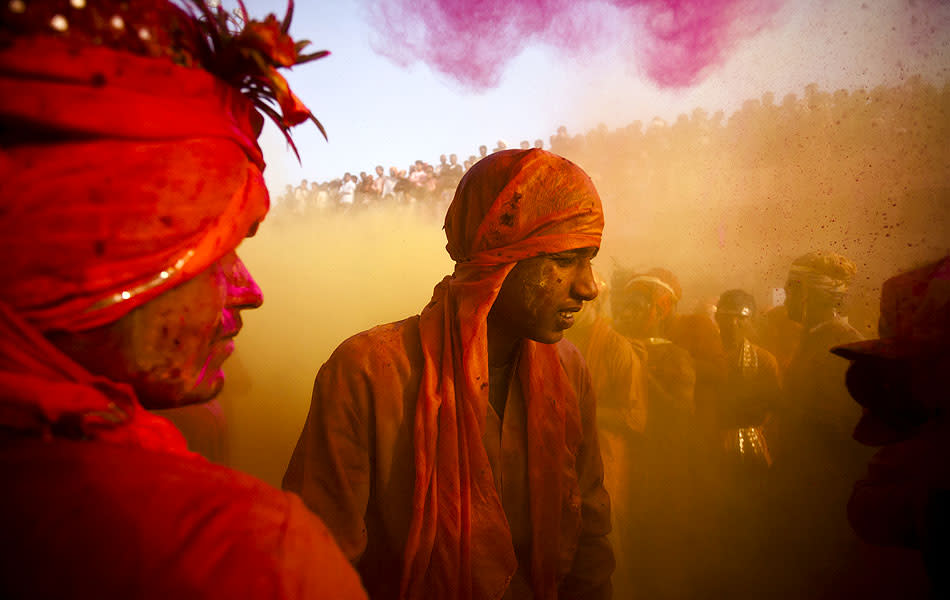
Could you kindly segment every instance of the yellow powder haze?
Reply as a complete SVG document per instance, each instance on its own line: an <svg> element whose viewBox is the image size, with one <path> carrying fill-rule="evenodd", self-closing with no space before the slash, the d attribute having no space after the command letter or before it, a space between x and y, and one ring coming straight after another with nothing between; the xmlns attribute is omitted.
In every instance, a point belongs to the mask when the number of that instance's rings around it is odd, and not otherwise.
<svg viewBox="0 0 950 600"><path fill-rule="evenodd" d="M245 241L237 251L264 292L264 304L260 309L243 312L244 327L237 339L236 351L226 364L227 383L220 398L228 418L231 465L278 486L307 414L315 373L337 345L357 332L418 313L431 298L432 289L452 268L440 222L431 217L421 217L405 211L293 216L277 210L267 218L255 237Z"/></svg>
<svg viewBox="0 0 950 600"><path fill-rule="evenodd" d="M669 268L681 279L684 295L678 311L691 313L699 303L737 286L752 292L762 310L772 306L772 289L782 287L792 259L815 249L843 253L859 266L847 308L852 324L868 338L876 335L880 284L893 274L948 253L950 240L950 87L911 78L898 85L871 89L824 90L812 85L793 96L752 98L734 115L712 115L699 110L670 124L595 129L578 136L555 138L553 150L575 161L591 175L603 199L606 213L604 244L594 266L608 282L615 266L643 270L656 266ZM229 418L231 465L278 485L307 415L312 383L317 370L339 343L357 332L418 313L430 298L433 287L452 270L439 217L402 208L380 207L343 214L327 211L297 217L277 206L255 237L238 250L265 293L264 307L244 313L245 328L237 339L237 351L225 366L228 379L221 399Z"/></svg>

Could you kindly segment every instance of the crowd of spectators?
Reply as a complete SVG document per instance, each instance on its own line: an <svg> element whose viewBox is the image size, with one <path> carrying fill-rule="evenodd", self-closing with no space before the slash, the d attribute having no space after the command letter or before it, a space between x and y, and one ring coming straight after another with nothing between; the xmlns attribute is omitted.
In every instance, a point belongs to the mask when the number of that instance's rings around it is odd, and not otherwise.
<svg viewBox="0 0 950 600"><path fill-rule="evenodd" d="M436 217L443 215L463 174L476 162L489 154L488 146L480 145L477 155L473 154L459 164L458 154L440 155L438 166L418 159L405 170L391 165L387 171L382 165L377 165L373 174L363 170L358 176L346 171L341 178L321 182L302 180L298 186L287 185L275 206L291 214L302 215L315 212L360 210L381 206L403 206L412 207L421 213L430 213ZM507 149L507 144L499 139L491 153ZM524 149L532 147L530 142L522 141L519 146ZM539 139L534 142L533 147L543 148L543 141Z"/></svg>
<svg viewBox="0 0 950 600"><path fill-rule="evenodd" d="M853 317L873 329L878 293L874 283L892 274L895 265L913 265L945 249L950 173L950 83L938 87L916 75L896 84L827 92L814 83L778 99L772 92L746 101L733 114L696 109L669 122L659 118L612 129L603 124L578 135L561 126L547 141L521 142L520 147L542 147L574 161L591 175L603 200L607 218L608 255L621 265L652 256L696 279L697 300L716 293L725 278L765 298L782 283L787 262L810 248L821 247L858 256L864 280L855 283ZM345 174L341 179L288 186L276 203L279 213L294 219L297 215L360 211L375 207L400 207L439 223L463 173L483 156L507 147L500 141L459 162L459 155L443 155L435 166L418 159L406 169L375 167L375 173ZM670 239L689 241L671 245Z"/></svg>

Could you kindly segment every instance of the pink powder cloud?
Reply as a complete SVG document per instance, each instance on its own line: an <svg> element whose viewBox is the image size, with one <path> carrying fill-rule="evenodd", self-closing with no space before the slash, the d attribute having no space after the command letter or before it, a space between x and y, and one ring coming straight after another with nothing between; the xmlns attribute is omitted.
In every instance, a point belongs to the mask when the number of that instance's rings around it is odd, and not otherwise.
<svg viewBox="0 0 950 600"><path fill-rule="evenodd" d="M496 86L506 65L529 44L542 43L556 47L568 55L611 45L617 47L650 79L661 87L687 87L700 82L710 69L725 61L737 43L759 33L785 0L380 0L372 7L371 22L378 36L374 45L377 51L404 66L420 61L471 89L482 90Z"/></svg>

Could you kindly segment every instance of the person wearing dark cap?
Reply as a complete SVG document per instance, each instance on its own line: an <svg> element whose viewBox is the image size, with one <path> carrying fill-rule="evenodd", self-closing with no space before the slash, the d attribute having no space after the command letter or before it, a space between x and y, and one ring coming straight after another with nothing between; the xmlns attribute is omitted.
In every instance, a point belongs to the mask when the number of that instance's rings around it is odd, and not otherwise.
<svg viewBox="0 0 950 600"><path fill-rule="evenodd" d="M307 60L275 15L262 22L243 17L241 29L231 30L229 15L196 2L197 18L165 0L14 0L0 5L0 199L0 488L0 520L4 549L0 567L0 598L193 599L366 599L358 578L323 525L297 497L189 452L181 434L166 420L147 411L208 401L224 384L222 365L232 352L243 310L261 306L261 291L236 253L236 246L255 230L269 208L258 141L265 112L283 131L313 116L287 88L277 69Z"/></svg>
<svg viewBox="0 0 950 600"><path fill-rule="evenodd" d="M852 361L847 373L847 387L852 397L863 409L863 415L854 432L854 438L862 444L881 448L869 462L865 476L855 483L848 505L848 518L857 535L871 544L918 549L930 580L932 598L950 597L950 424L947 416L950 403L946 379L950 368L950 256L887 280L882 286L879 331L882 338L835 347L832 352ZM909 578L916 574L914 569L904 565L905 575Z"/></svg>

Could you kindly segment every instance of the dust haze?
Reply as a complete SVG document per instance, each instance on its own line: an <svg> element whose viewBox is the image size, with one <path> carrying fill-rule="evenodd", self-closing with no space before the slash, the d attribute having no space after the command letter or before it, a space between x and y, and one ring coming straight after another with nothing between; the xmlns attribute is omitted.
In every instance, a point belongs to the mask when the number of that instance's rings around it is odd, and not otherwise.
<svg viewBox="0 0 950 600"><path fill-rule="evenodd" d="M754 295L763 311L775 304L773 289L782 288L792 259L811 250L831 250L847 256L859 266L846 303L849 320L866 338L876 335L880 284L889 276L945 254L950 247L950 87L912 78L900 85L858 90L824 90L815 85L777 100L768 92L729 116L698 109L670 124L657 119L612 130L603 127L575 134L554 132L544 146L575 161L594 178L607 212L604 243L594 265L607 279L616 267L643 270L660 265L680 277L685 294L677 310L688 314L729 288L744 288ZM340 342L359 331L418 313L429 300L434 285L451 270L440 216L428 208L380 205L344 213L331 209L293 214L278 202L256 236L239 247L239 253L264 291L264 307L246 313L235 354L226 365L228 380L221 399L229 418L231 465L278 484L306 416L315 372Z"/></svg>

